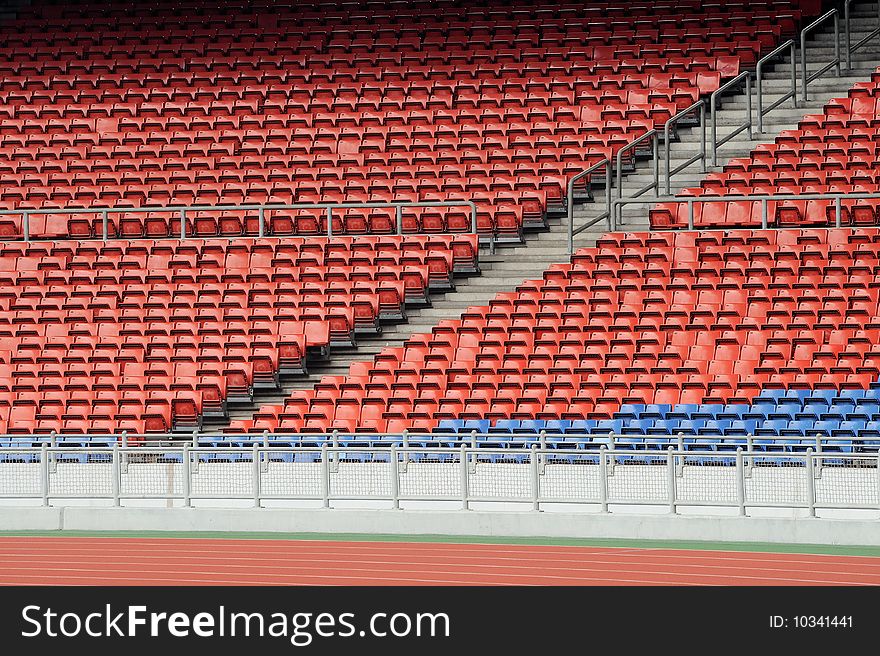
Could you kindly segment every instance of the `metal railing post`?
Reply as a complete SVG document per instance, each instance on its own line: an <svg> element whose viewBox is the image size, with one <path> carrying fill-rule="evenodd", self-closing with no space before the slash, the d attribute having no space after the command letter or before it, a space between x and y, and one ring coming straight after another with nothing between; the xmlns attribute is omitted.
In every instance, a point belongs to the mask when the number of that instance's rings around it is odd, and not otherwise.
<svg viewBox="0 0 880 656"><path fill-rule="evenodd" d="M688 229L693 231L695 223L694 210L695 212L694 204L694 200L687 200L688 220Z"/></svg>
<svg viewBox="0 0 880 656"><path fill-rule="evenodd" d="M736 454L736 495L739 508L739 516L746 516L745 493L745 477L742 447L737 447Z"/></svg>
<svg viewBox="0 0 880 656"><path fill-rule="evenodd" d="M761 224L763 229L768 229L768 204L766 199L761 199Z"/></svg>
<svg viewBox="0 0 880 656"><path fill-rule="evenodd" d="M609 230L614 230L611 213L612 191L612 182L613 178L612 173L612 164L610 159L606 159L606 179L605 196L607 212L607 225Z"/></svg>
<svg viewBox="0 0 880 656"><path fill-rule="evenodd" d="M685 109L679 112L667 120L664 125L665 161L665 194L671 195L671 177L697 161L701 162L701 172L706 172L707 149L706 144L706 102L701 99ZM683 117L691 113L699 107L699 116L701 139L700 150L699 154L692 157L680 165L674 171L671 167L671 127Z"/></svg>
<svg viewBox="0 0 880 656"><path fill-rule="evenodd" d="M258 236L262 239L266 233L265 212L264 207L261 206L258 210Z"/></svg>
<svg viewBox="0 0 880 656"><path fill-rule="evenodd" d="M396 445L392 443L390 450L390 456L389 460L390 468L390 485L392 505L392 509L396 510L400 509L399 476L399 472L398 453Z"/></svg>
<svg viewBox="0 0 880 656"><path fill-rule="evenodd" d="M49 473L55 473L57 465L57 458L54 451L50 451L48 456L49 460L48 466L49 468ZM53 450L57 445L57 434L54 430L50 432L50 440L49 445Z"/></svg>
<svg viewBox="0 0 880 656"><path fill-rule="evenodd" d="M529 454L530 470L530 481L532 504L532 510L536 511L540 511L540 491L538 451L538 445L532 444Z"/></svg>
<svg viewBox="0 0 880 656"><path fill-rule="evenodd" d="M321 447L321 489L323 504L323 508L330 508L330 472L328 448L326 442L324 442Z"/></svg>
<svg viewBox="0 0 880 656"><path fill-rule="evenodd" d="M706 114L706 106L704 102L701 102L700 106L700 122L701 134L700 169L701 173L707 172L706 162L707 160L707 137Z"/></svg>
<svg viewBox="0 0 880 656"><path fill-rule="evenodd" d="M797 95L797 65L796 44L794 40L790 40L782 44L759 60L756 65L755 74L756 120L757 134L764 133L763 116L779 106L790 97L794 108L798 108ZM766 63L787 49L790 51L791 65L790 63L791 91L773 103L765 111L763 101L763 83L764 77L763 68Z"/></svg>
<svg viewBox="0 0 880 656"><path fill-rule="evenodd" d="M835 67L837 76L841 75L840 57L839 13L837 9L832 9L802 29L800 36L801 58L802 98L805 103L808 99L808 82L815 79L833 66ZM834 27L834 41L835 59L824 67L811 75L808 74L807 67L806 42L807 36L810 31L828 19L833 17Z"/></svg>
<svg viewBox="0 0 880 656"><path fill-rule="evenodd" d="M608 513L608 500L607 502L608 491L607 447L602 443L599 450L599 479L598 483L600 512L604 513Z"/></svg>
<svg viewBox="0 0 880 656"><path fill-rule="evenodd" d="M835 227L840 228L842 224L842 202L839 196L835 198Z"/></svg>
<svg viewBox="0 0 880 656"><path fill-rule="evenodd" d="M710 97L710 110L711 132L711 151L712 167L717 166L717 121L716 100L720 87L719 89L712 93Z"/></svg>
<svg viewBox="0 0 880 656"><path fill-rule="evenodd" d="M128 465L129 459L127 453L127 449L129 445L128 440L128 435L127 431L123 430L120 435L121 446L123 450L121 454L120 461L120 471L123 473L127 473L128 469Z"/></svg>
<svg viewBox="0 0 880 656"><path fill-rule="evenodd" d="M812 447L808 447L806 453L806 465L805 469L806 475L806 489L807 495L808 513L810 517L815 517L815 504L816 500L814 471L813 452Z"/></svg>
<svg viewBox="0 0 880 656"><path fill-rule="evenodd" d="M406 473L409 462L410 457L409 452L409 432L406 428L402 432L402 436L403 456L400 470L404 473Z"/></svg>
<svg viewBox="0 0 880 656"><path fill-rule="evenodd" d="M722 85L710 95L711 146L711 153L712 167L717 166L717 151L719 147L748 128L751 137L752 116L751 99L751 88L750 83L751 73L746 71L738 75ZM732 86L744 79L745 83L747 110L746 121L719 141L717 134L717 100L718 96ZM705 113L705 104L701 108L701 123ZM704 142L706 141L704 132Z"/></svg>
<svg viewBox="0 0 880 656"><path fill-rule="evenodd" d="M102 240L107 242L109 235L109 214L107 210L102 211Z"/></svg>
<svg viewBox="0 0 880 656"><path fill-rule="evenodd" d="M655 197L659 197L660 193L659 176L660 169L659 152L659 133L654 131L652 150L653 168L653 185L655 192Z"/></svg>
<svg viewBox="0 0 880 656"><path fill-rule="evenodd" d="M670 121L667 121L664 127L664 140L665 162L665 167L664 171L665 177L665 191L666 195L671 195L671 156Z"/></svg>
<svg viewBox="0 0 880 656"><path fill-rule="evenodd" d="M852 70L851 59L851 48L850 25L850 0L844 0L844 24L846 67L848 71Z"/></svg>
<svg viewBox="0 0 880 656"><path fill-rule="evenodd" d="M25 242L30 242L30 227L29 212L22 212L22 222L23 238Z"/></svg>
<svg viewBox="0 0 880 656"><path fill-rule="evenodd" d="M539 440L538 445L541 451L538 460L539 470L539 474L543 474L546 466L546 455L547 449L546 434L546 430L542 429L539 434Z"/></svg>
<svg viewBox="0 0 880 656"><path fill-rule="evenodd" d="M339 432L336 428L332 432L332 441L333 453L331 471L334 473L338 472L340 458L339 445L339 438L338 440Z"/></svg>
<svg viewBox="0 0 880 656"><path fill-rule="evenodd" d="M180 231L180 236L181 240L185 240L187 235L186 228L186 209L180 209L180 224L181 222Z"/></svg>
<svg viewBox="0 0 880 656"><path fill-rule="evenodd" d="M114 443L112 448L111 481L111 487L114 507L118 507L121 505L120 496L120 453L118 443Z"/></svg>
<svg viewBox="0 0 880 656"><path fill-rule="evenodd" d="M747 73L745 80L746 100L748 137L751 139L756 136L753 130L753 112L752 99L751 76L752 75Z"/></svg>
<svg viewBox="0 0 880 656"><path fill-rule="evenodd" d="M573 187L574 180L570 179L567 187L566 196L567 222L568 252L569 255L573 254L574 250L573 244L574 242L574 185Z"/></svg>
<svg viewBox="0 0 880 656"><path fill-rule="evenodd" d="M802 88L801 92L804 103L808 102L808 93L807 84L808 86L807 71L806 44L806 28L800 33L800 38L801 52L800 50L801 64Z"/></svg>
<svg viewBox="0 0 880 656"><path fill-rule="evenodd" d="M328 206L326 209L327 233L328 238L333 236L332 217L333 219L333 210L332 206Z"/></svg>
<svg viewBox="0 0 880 656"><path fill-rule="evenodd" d="M566 210L568 234L568 254L571 255L574 251L574 236L603 219L607 219L609 227L611 224L611 219L610 214L612 210L610 193L611 175L610 161L606 158L601 161L594 164L588 168L569 178L566 189ZM581 226L576 231L574 228L574 184L579 180L589 175L600 167L604 167L606 172L606 187L605 194L608 205L606 212L601 214L590 222Z"/></svg>
<svg viewBox="0 0 880 656"><path fill-rule="evenodd" d="M468 457L466 448L463 444L459 449L460 465L460 479L462 510L469 510L469 484Z"/></svg>
<svg viewBox="0 0 880 656"><path fill-rule="evenodd" d="M40 486L42 501L42 505L46 508L49 504L49 453L47 445L44 441L40 448Z"/></svg>
<svg viewBox="0 0 880 656"><path fill-rule="evenodd" d="M669 508L670 514L677 514L677 505L676 503L677 493L676 486L677 488L674 457L674 449L670 446L667 451L667 481Z"/></svg>
<svg viewBox="0 0 880 656"><path fill-rule="evenodd" d="M258 446L255 442L252 449L252 486L254 506L256 508L261 507L261 466L260 462L261 458L261 454Z"/></svg>
<svg viewBox="0 0 880 656"><path fill-rule="evenodd" d="M188 508L191 507L192 486L191 477L192 472L191 471L191 447L189 442L185 442L183 446L182 456L183 474L183 506Z"/></svg>
<svg viewBox="0 0 880 656"><path fill-rule="evenodd" d="M834 35L835 63L836 77L841 77L841 65L839 21L839 15L836 11L834 14ZM847 48L847 59L849 59L849 48Z"/></svg>
<svg viewBox="0 0 880 656"><path fill-rule="evenodd" d="M403 235L403 207L400 205L396 205L395 208L396 232L397 235Z"/></svg>
<svg viewBox="0 0 880 656"><path fill-rule="evenodd" d="M744 464L744 478L750 478L752 473L752 467L754 463L754 459L750 456L751 457L746 458ZM753 453L753 437L750 433L746 437L746 451L749 455Z"/></svg>
<svg viewBox="0 0 880 656"><path fill-rule="evenodd" d="M877 487L877 498L878 508L880 508L880 453L875 455L875 459L876 471L875 480Z"/></svg>

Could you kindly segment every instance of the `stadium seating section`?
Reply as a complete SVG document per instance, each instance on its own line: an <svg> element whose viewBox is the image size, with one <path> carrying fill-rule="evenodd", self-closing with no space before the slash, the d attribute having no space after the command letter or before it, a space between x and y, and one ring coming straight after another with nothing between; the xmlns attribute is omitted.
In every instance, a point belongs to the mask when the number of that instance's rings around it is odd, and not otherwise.
<svg viewBox="0 0 880 656"><path fill-rule="evenodd" d="M418 237L300 238L240 240L16 243L0 249L0 433L45 432L112 432L123 428L138 433L199 426L201 416L225 416L227 400L250 401L255 389L277 389L279 374L305 372L310 358L326 356L328 347L350 345L357 331L375 332L379 322L403 320L407 304L424 304L430 289L448 289L455 271L472 272L476 269L476 235Z"/></svg>
<svg viewBox="0 0 880 656"><path fill-rule="evenodd" d="M373 361L353 364L347 377L326 377L312 390L297 392L282 405L264 406L253 420L233 422L236 431L371 431L432 430L438 427L472 429L549 420L554 427L595 430L741 434L804 435L815 431L845 432L877 431L880 366L880 308L876 280L880 239L878 228L820 230L634 233L609 235L592 248L579 250L568 264L551 266L542 279L498 295L487 307L472 307L458 321L443 321L428 335L415 335L401 348L384 349Z"/></svg>
<svg viewBox="0 0 880 656"><path fill-rule="evenodd" d="M263 0L224 5L204 0L144 3L40 1L0 27L0 206L6 210L75 207L153 207L201 204L427 201L470 198L479 203L478 229L499 239L520 240L523 228L545 226L545 212L561 208L567 179L710 92L794 32L801 19L818 13L819 1L743 0L711 6L692 0L638 3L438 2L279 5ZM470 229L470 217L459 208L408 211L403 226L407 232L461 232ZM190 217L189 231L203 237L256 233L254 217L206 210ZM110 235L128 238L175 235L172 215L134 213L109 219ZM340 209L332 226L335 233L394 233L395 218L390 210ZM32 217L31 233L44 236L101 234L100 215ZM326 233L326 213L316 210L277 211L270 226L273 235ZM23 229L20 215L0 219L0 236L19 237Z"/></svg>
<svg viewBox="0 0 880 656"><path fill-rule="evenodd" d="M805 193L877 193L880 189L880 177L877 170L880 118L876 103L880 95L880 69L869 82L854 84L846 98L835 99L826 104L824 114L805 116L796 130L782 131L773 143L760 144L748 158L732 159L721 172L709 172L701 182L701 187L684 190L681 195L693 197L706 196ZM834 226L836 218L835 203L828 200L768 201L767 224L777 227ZM760 203L753 201L694 204L695 227L759 227L763 224ZM880 219L880 199L843 200L841 218L842 225L876 225ZM680 203L664 203L650 210L651 226L657 228L679 228L688 226L688 206Z"/></svg>
<svg viewBox="0 0 880 656"><path fill-rule="evenodd" d="M199 427L203 418L225 417L227 402L253 402L261 389L278 390L279 375L305 373L310 363L426 302L431 291L449 289L454 274L479 273L478 242L465 207L406 208L398 236L394 210L380 207L335 210L290 209L265 212L267 236L259 236L255 212L198 209L183 217L190 240L168 239L181 232L180 213L143 210L179 205L474 200L479 234L518 241L526 229L546 227L546 212L562 209L568 177L607 156L752 65L821 9L819 1L743 0L710 5L691 0L636 3L436 2L283 5L250 0L221 8L205 0L140 4L39 1L0 27L0 210L0 311L0 433L140 433ZM729 226L726 231L611 234L531 281L366 361L230 425L230 440L259 433L487 432L501 445L539 432L707 437L737 445L745 435L806 440L815 435L880 441L880 296L877 281L880 229L828 229L827 203L772 203L769 220L787 231L757 231L761 214L750 204L711 204L697 210L697 227ZM768 145L706 177L688 196L797 191L876 191L877 75ZM652 227L677 228L687 224L681 203L652 209ZM845 224L877 224L876 202L845 203ZM55 240L23 242L23 210L57 209L59 213L28 215L29 235ZM124 214L64 214L64 209L108 207L132 209Z"/></svg>

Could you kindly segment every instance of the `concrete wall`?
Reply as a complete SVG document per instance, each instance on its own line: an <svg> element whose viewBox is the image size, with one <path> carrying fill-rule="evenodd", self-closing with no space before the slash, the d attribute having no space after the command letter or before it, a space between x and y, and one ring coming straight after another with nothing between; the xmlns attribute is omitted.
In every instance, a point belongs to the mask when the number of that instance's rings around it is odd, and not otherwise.
<svg viewBox="0 0 880 656"><path fill-rule="evenodd" d="M44 508L0 508L0 530L11 531L43 530L94 531L235 531L317 533L353 533L411 535L442 534L447 535L684 540L788 543L880 546L880 522L852 519L738 517L522 512L446 511L233 509L48 507Z"/></svg>

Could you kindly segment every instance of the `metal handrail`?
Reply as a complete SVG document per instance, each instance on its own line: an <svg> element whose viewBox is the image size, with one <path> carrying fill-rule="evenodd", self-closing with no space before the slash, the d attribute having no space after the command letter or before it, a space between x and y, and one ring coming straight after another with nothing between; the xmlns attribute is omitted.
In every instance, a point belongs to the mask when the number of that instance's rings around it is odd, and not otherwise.
<svg viewBox="0 0 880 656"><path fill-rule="evenodd" d="M115 445L98 449L47 446L13 451L29 470L37 469L38 485L18 486L9 478L0 493L4 499L40 499L44 508L64 499L108 500L119 508L123 499L181 499L185 507L193 507L193 500L250 500L258 508L267 500L321 500L323 508L331 508L331 501L362 500L386 501L396 510L402 501L455 501L468 511L472 502L488 501L527 504L536 512L545 504L591 504L607 514L610 504L667 506L671 514L679 513L679 506L738 507L740 516L747 514L747 507L804 508L813 517L818 508L877 509L876 495L880 490L880 456L875 452L823 451L807 443L805 450L763 450L752 440L746 445L732 443L719 451L716 444L699 450L669 443L650 450L631 444L618 449L604 443L593 449L533 444L532 448L466 445L421 447L395 443L385 446L266 447L258 444L218 449L185 444L153 449ZM562 474L575 462L593 467L599 478L598 490L564 490L540 484L549 467L559 466ZM408 469L410 464L427 458L458 473L458 484L420 491L401 487L401 476L418 477L425 469ZM847 470L858 472L862 481L856 493L841 501L816 492L827 466L833 466L838 475ZM618 466L627 466L633 476L648 474L654 482L665 468L665 484L648 495L636 495L609 484ZM295 461L309 467L313 473L306 485L279 485L278 474ZM686 495L680 494L680 482L690 472L718 471L723 466L734 473L723 482L698 474ZM758 468L767 467L762 496L746 495L747 481ZM371 469L367 484L339 466L346 459L358 460ZM149 486L126 485L125 476L139 466ZM520 462L526 476L511 478L506 467L495 463ZM151 465L163 462L180 470L179 486L169 484L175 470ZM718 484L736 486L735 494L719 493ZM476 491L471 484L479 469L481 485ZM271 490L264 487L264 478L275 474ZM334 490L333 478L351 483ZM212 482L209 487L195 483L195 478ZM88 462L100 462L105 466L97 470ZM89 469L85 479L77 468Z"/></svg>
<svg viewBox="0 0 880 656"><path fill-rule="evenodd" d="M711 144L712 166L717 166L717 149L722 145L738 135L747 128L751 137L752 117L751 73L746 70L722 85L711 94L710 99L711 134ZM745 79L745 87L747 107L747 114L745 122L720 140L717 137L717 118L716 107L718 95L734 85Z"/></svg>
<svg viewBox="0 0 880 656"><path fill-rule="evenodd" d="M841 68L839 22L839 13L837 9L832 9L827 12L804 28L801 32L800 36L801 58L802 88L802 99L805 103L808 99L808 92L807 87L809 82L817 78L835 66L837 76L841 76ZM833 16L834 23L834 38L835 58L820 70L813 73L808 76L807 69L806 44L806 39L809 32Z"/></svg>
<svg viewBox="0 0 880 656"><path fill-rule="evenodd" d="M659 133L656 129L652 129L632 140L618 151L616 155L616 175L617 197L621 198L623 194L623 155L647 139L651 139L652 147L653 175L653 181L640 189L632 193L631 197L637 197L653 189L655 192L655 196L659 194ZM611 230L617 230L619 219L622 224L622 217L615 216L611 216Z"/></svg>
<svg viewBox="0 0 880 656"><path fill-rule="evenodd" d="M547 437L561 437L576 440L587 439L610 446L631 444L625 441L634 437L645 439L645 444L654 443L666 445L671 441L679 442L683 450L687 446L699 446L703 440L715 445L717 439L743 440L751 452L755 435L726 435L722 433L686 434L681 432L663 435L643 433L620 434L616 433L562 432L549 429L531 433L479 432L474 430L464 432L407 430L396 433L370 433L338 431L317 433L275 432L265 431L258 433L229 433L202 431L177 433L149 433L137 435L123 431L114 434L96 433L7 434L0 437L12 441L28 441L39 446L25 446L10 444L0 446L0 453L38 450L44 442L48 448L57 449L79 448L96 452L110 448L106 444L114 442L123 448L131 448L135 451L189 445L194 448L225 450L232 447L215 447L210 444L214 440L271 446L273 441L327 442L338 446L340 442L364 440L377 442L400 441L406 446L411 441L423 442L433 440L459 441L490 440L506 436L545 444ZM839 446L842 442L855 446L864 441L880 443L880 438L827 436L818 434L799 437L787 437L761 436L761 439L773 445L790 446L792 438L815 446L818 452L827 443ZM86 447L63 447L66 439L83 441ZM299 446L295 449L321 448Z"/></svg>
<svg viewBox="0 0 880 656"><path fill-rule="evenodd" d="M652 199L628 198L613 200L614 211L620 211L617 207L629 204L643 205L661 203L671 203L686 204L688 208L688 229L694 230L694 217L693 208L696 203L708 203L755 202L761 203L762 218L762 228L770 228L767 213L769 202L791 202L817 200L824 200L835 201L835 227L842 227L842 218L843 202L850 200L880 199L880 192L858 192L856 193L814 193L792 194L722 195L690 196L669 196ZM699 229L729 229L734 226L724 225L722 226L706 226Z"/></svg>
<svg viewBox="0 0 880 656"><path fill-rule="evenodd" d="M318 203L264 204L169 206L147 207L109 207L0 210L0 216L22 216L22 241L29 242L34 240L30 232L30 217L36 215L93 215L100 214L102 218L102 232L99 238L103 241L120 236L109 237L109 215L114 214L178 214L181 222L180 239L193 238L186 232L186 215L190 212L258 212L258 238L266 236L266 212L280 210L299 210L322 209L327 210L327 237L333 237L332 218L333 210L346 209L394 208L396 212L396 222L397 234L402 234L402 213L405 208L426 207L441 207L464 206L470 208L471 234L477 234L477 208L475 202L468 200L449 200L445 201L394 201ZM38 238L39 241L81 240L82 236L62 238ZM246 238L246 236L237 235L233 238ZM218 238L226 238L230 236L219 235Z"/></svg>
<svg viewBox="0 0 880 656"><path fill-rule="evenodd" d="M567 185L566 204L568 231L568 251L569 255L573 253L574 236L603 220L608 218L608 226L611 230L611 208L612 164L610 159L605 158L570 178ZM605 183L606 211L588 223L583 225L576 229L574 227L574 184L579 180L587 176L602 167L605 167Z"/></svg>
<svg viewBox="0 0 880 656"><path fill-rule="evenodd" d="M666 121L664 125L665 160L665 187L667 195L671 193L671 177L697 161L701 162L701 172L706 173L706 123L705 119L706 109L706 104L703 99L699 99L689 107L681 111ZM671 127L682 118L692 113L697 108L699 108L701 134L700 153L692 157L671 171Z"/></svg>
<svg viewBox="0 0 880 656"><path fill-rule="evenodd" d="M762 117L790 98L794 109L798 107L797 96L796 44L794 40L790 39L757 61L755 74L756 78L756 106L757 112L756 117L758 133L764 133ZM785 49L789 49L791 58L791 90L765 109L763 107L763 67L767 62L775 57Z"/></svg>
<svg viewBox="0 0 880 656"><path fill-rule="evenodd" d="M878 27L854 45L851 45L850 26L850 5L853 0L845 0L844 7L844 24L846 51L846 64L847 70L852 70L851 54L856 50L864 46L871 40L880 34L880 2L878 2Z"/></svg>

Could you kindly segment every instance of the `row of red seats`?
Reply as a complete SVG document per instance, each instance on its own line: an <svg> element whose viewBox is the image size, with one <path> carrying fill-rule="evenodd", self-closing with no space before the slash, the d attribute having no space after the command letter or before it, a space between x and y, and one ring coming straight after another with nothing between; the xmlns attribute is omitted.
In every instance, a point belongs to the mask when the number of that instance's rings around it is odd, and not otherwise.
<svg viewBox="0 0 880 656"><path fill-rule="evenodd" d="M10 244L2 250L0 313L0 401L0 422L17 431L23 421L33 419L40 428L62 420L94 420L84 405L77 412L41 399L43 393L77 390L144 393L103 411L99 418L122 422L134 417L151 431L198 425L201 416L225 416L227 400L248 401L256 388L277 389L279 373L303 372L314 353L326 354L328 346L352 343L355 330L375 331L380 319L401 320L410 289L411 272L425 288L439 278L448 285L456 264L475 268L476 237L417 237L412 243L398 237L350 239L284 240L165 242L109 242L98 244ZM317 262L325 257L341 260L357 256L370 265L350 268L359 276L343 284L346 268ZM277 269L289 282L267 282L278 266L302 255L313 258L313 266L302 270L284 266ZM6 410L20 408L25 399L33 400L27 417L7 415Z"/></svg>

